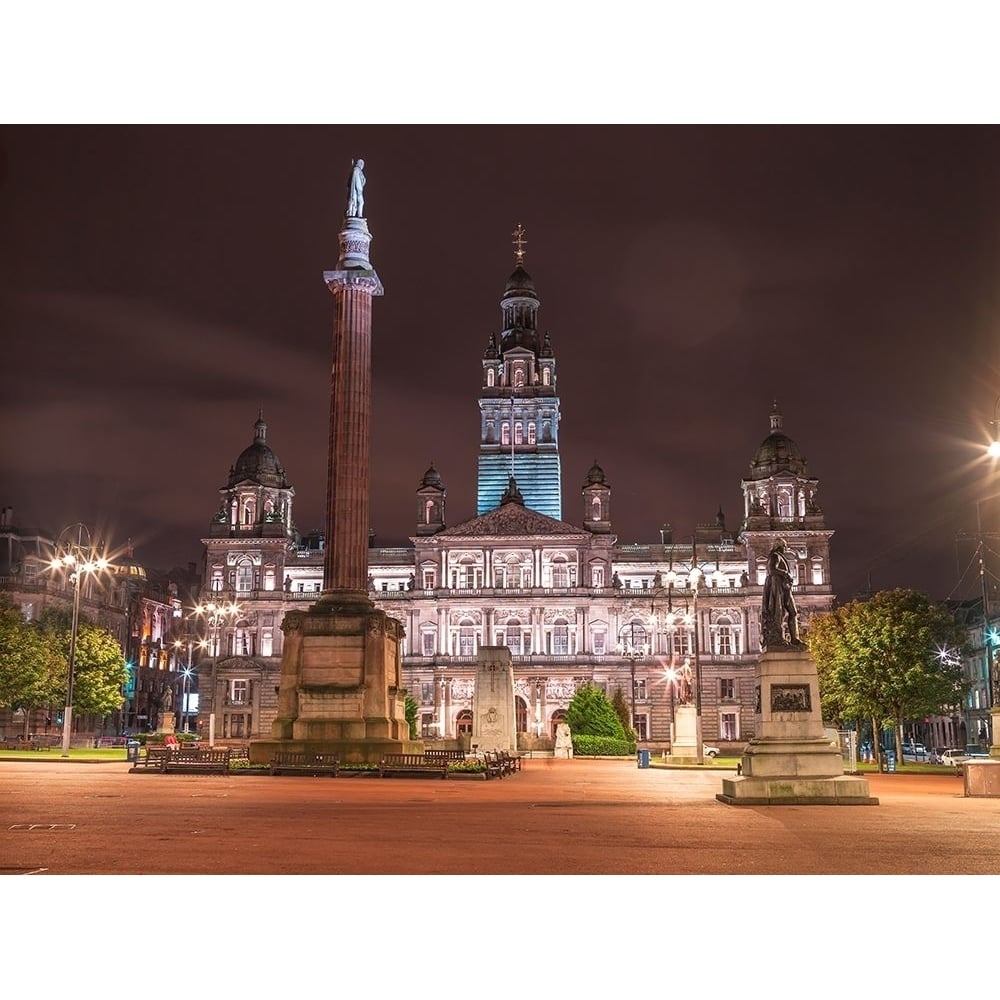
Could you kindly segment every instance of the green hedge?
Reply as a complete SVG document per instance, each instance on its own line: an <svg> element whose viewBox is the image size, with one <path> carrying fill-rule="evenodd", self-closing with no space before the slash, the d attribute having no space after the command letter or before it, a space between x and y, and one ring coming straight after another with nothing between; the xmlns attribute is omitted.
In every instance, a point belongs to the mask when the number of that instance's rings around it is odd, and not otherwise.
<svg viewBox="0 0 1000 1000"><path fill-rule="evenodd" d="M628 740L607 736L596 736L580 734L572 736L573 751L575 755L592 756L633 756L636 752L636 744Z"/></svg>

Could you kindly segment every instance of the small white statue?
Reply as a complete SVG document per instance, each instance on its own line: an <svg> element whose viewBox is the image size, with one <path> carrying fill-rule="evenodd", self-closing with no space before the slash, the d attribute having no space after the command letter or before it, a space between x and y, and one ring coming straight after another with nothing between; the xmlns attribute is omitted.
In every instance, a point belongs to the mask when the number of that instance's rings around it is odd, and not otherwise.
<svg viewBox="0 0 1000 1000"><path fill-rule="evenodd" d="M349 190L349 196L347 210L347 218L364 218L364 197L363 192L366 181L363 171L366 163L362 158L354 161Z"/></svg>

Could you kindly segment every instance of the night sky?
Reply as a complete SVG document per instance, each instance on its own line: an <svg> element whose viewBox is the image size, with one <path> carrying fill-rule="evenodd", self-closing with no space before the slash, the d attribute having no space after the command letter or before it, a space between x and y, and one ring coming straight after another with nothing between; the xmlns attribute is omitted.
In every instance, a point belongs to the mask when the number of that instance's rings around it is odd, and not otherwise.
<svg viewBox="0 0 1000 1000"><path fill-rule="evenodd" d="M682 537L723 510L728 528L738 529L742 512L741 480L768 429L772 399L816 477L832 540L834 588L842 600L866 588L917 587L937 598L978 596L978 574L966 572L974 547L957 534L976 530L976 500L1000 491L983 451L998 394L1000 129L984 126L331 126L23 127L0 128L0 313L5 357L0 413L0 500L23 529L51 532L82 519L119 547L131 536L139 559L161 569L196 561L230 467L251 440L259 408L295 492L295 521L302 532L324 525L330 343L334 302L322 274L335 266L352 159L365 158L371 257L386 291L373 305L372 527L379 545L403 544L415 527L416 489L431 462L446 482L449 525L474 517L481 357L500 320L499 300L514 263L511 232L520 223L528 233L525 262L541 300L539 322L555 348L560 398L564 520L582 521L580 489L595 458L611 482L613 525L620 542L658 542L665 521ZM994 505L986 503L983 526L997 528Z"/></svg>

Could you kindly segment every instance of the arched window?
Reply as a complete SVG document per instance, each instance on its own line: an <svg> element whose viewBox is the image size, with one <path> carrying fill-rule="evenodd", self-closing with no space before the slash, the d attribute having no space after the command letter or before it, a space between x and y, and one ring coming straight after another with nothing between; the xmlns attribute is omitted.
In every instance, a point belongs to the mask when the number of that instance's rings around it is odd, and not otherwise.
<svg viewBox="0 0 1000 1000"><path fill-rule="evenodd" d="M456 732L460 735L471 734L473 729L473 718L471 710L465 709L456 714Z"/></svg>
<svg viewBox="0 0 1000 1000"><path fill-rule="evenodd" d="M425 523L430 524L435 520L436 510L436 503L432 500L429 499L425 501Z"/></svg>
<svg viewBox="0 0 1000 1000"><path fill-rule="evenodd" d="M525 699L521 696L515 696L516 731L520 733L527 732L528 722L528 708Z"/></svg>
<svg viewBox="0 0 1000 1000"><path fill-rule="evenodd" d="M243 519L242 523L246 527L252 526L254 522L255 508L255 501L251 498L245 499L243 510Z"/></svg>
<svg viewBox="0 0 1000 1000"><path fill-rule="evenodd" d="M819 585L823 584L823 565L821 560L815 559L812 563L812 583L815 585Z"/></svg>
<svg viewBox="0 0 1000 1000"><path fill-rule="evenodd" d="M491 367L487 367L487 386L492 388L495 384L495 370Z"/></svg>
<svg viewBox="0 0 1000 1000"><path fill-rule="evenodd" d="M459 630L459 656L471 657L476 655L475 629L473 622L468 619L464 619L461 624Z"/></svg>
<svg viewBox="0 0 1000 1000"><path fill-rule="evenodd" d="M548 386L551 381L551 375L550 370L548 366L542 368L542 384Z"/></svg>
<svg viewBox="0 0 1000 1000"><path fill-rule="evenodd" d="M563 588L569 586L569 576L567 563L565 557L558 557L553 562L551 570L552 576L552 586L555 588Z"/></svg>
<svg viewBox="0 0 1000 1000"><path fill-rule="evenodd" d="M528 444L533 446L536 442L536 428L535 423L532 421L528 423Z"/></svg>
<svg viewBox="0 0 1000 1000"><path fill-rule="evenodd" d="M515 438L515 445L521 445L523 442L523 424L519 422L515 424L514 432Z"/></svg>
<svg viewBox="0 0 1000 1000"><path fill-rule="evenodd" d="M501 444L504 446L510 446L510 426L509 422L505 421L501 425Z"/></svg>
<svg viewBox="0 0 1000 1000"><path fill-rule="evenodd" d="M720 616L716 623L717 628L716 633L716 651L718 655L732 655L734 652L733 631L733 627L731 619L724 616Z"/></svg>
<svg viewBox="0 0 1000 1000"><path fill-rule="evenodd" d="M569 630L568 625L565 619L560 618L553 624L551 642L552 644L551 651L553 655L569 655Z"/></svg>
<svg viewBox="0 0 1000 1000"><path fill-rule="evenodd" d="M247 592L253 590L254 574L253 564L248 560L244 560L237 566L236 573L236 591Z"/></svg>
<svg viewBox="0 0 1000 1000"><path fill-rule="evenodd" d="M791 495L785 489L779 492L777 499L778 507L778 516L782 519L790 520L793 515Z"/></svg>
<svg viewBox="0 0 1000 1000"><path fill-rule="evenodd" d="M525 384L525 372L523 366L519 365L514 369L514 379L513 383L514 387L523 387Z"/></svg>
<svg viewBox="0 0 1000 1000"><path fill-rule="evenodd" d="M593 521L598 521L603 519L603 509L601 499L600 497L595 495L591 501L591 516Z"/></svg>

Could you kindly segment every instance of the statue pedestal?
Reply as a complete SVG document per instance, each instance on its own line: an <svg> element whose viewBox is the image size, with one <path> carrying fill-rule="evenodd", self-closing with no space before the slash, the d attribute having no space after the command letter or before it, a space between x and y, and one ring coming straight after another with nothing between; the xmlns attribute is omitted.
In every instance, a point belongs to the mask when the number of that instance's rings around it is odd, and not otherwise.
<svg viewBox="0 0 1000 1000"><path fill-rule="evenodd" d="M995 706L990 709L991 723L991 744L989 752L992 759L1000 759L1000 706Z"/></svg>
<svg viewBox="0 0 1000 1000"><path fill-rule="evenodd" d="M423 742L411 740L405 714L405 692L401 685L401 657L402 625L372 605L365 595L351 595L325 597L306 611L288 611L281 626L285 636L278 701L278 715L272 727L272 739L251 740L249 754L253 763L268 763L274 752L334 753L344 763L377 763L385 753L423 753Z"/></svg>
<svg viewBox="0 0 1000 1000"><path fill-rule="evenodd" d="M715 796L719 801L732 805L878 805L878 799L870 797L867 779L845 774L840 749L825 736L822 722L816 666L804 647L785 647L764 652L756 669L756 736L746 747L742 760L742 776L723 779L723 792Z"/></svg>
<svg viewBox="0 0 1000 1000"><path fill-rule="evenodd" d="M174 734L175 730L175 721L173 711L169 710L161 713L161 716L157 732L167 735Z"/></svg>
<svg viewBox="0 0 1000 1000"><path fill-rule="evenodd" d="M698 763L697 722L696 706L689 704L676 706L674 714L674 729L671 744L670 762L682 764Z"/></svg>

